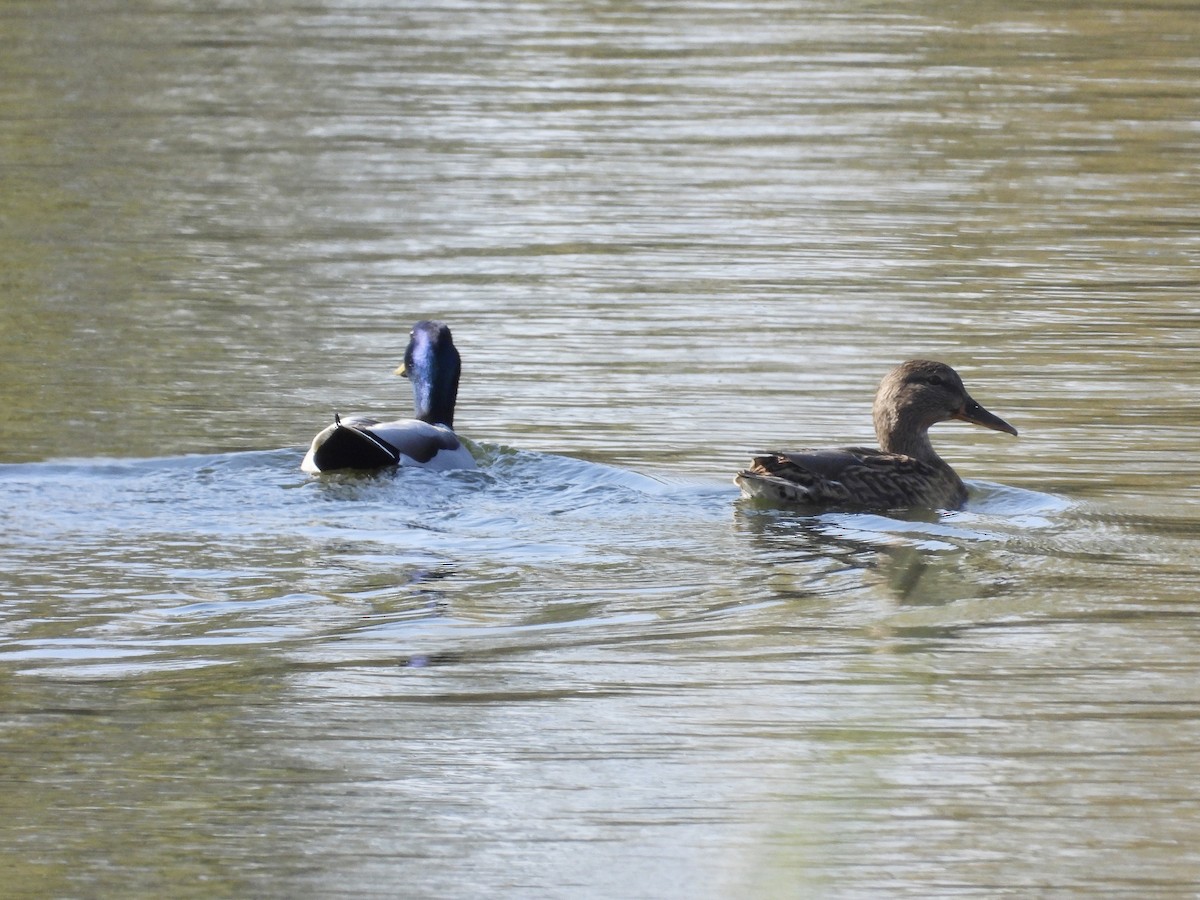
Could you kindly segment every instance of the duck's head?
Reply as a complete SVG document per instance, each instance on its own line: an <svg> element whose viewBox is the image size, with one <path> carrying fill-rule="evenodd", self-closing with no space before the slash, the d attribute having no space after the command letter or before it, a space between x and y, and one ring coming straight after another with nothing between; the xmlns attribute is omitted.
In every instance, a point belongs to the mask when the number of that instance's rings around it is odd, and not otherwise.
<svg viewBox="0 0 1200 900"><path fill-rule="evenodd" d="M1007 422L984 408L970 396L957 372L946 364L927 360L909 360L892 370L881 383L874 402L874 419L877 435L884 451L921 455L914 448L928 447L927 431L934 424L951 419L956 419L1017 436L1017 430Z"/></svg>
<svg viewBox="0 0 1200 900"><path fill-rule="evenodd" d="M423 319L413 326L402 365L395 370L395 374L410 378L414 394L414 417L426 422L452 427L461 368L461 358L453 342L450 329L445 323Z"/></svg>

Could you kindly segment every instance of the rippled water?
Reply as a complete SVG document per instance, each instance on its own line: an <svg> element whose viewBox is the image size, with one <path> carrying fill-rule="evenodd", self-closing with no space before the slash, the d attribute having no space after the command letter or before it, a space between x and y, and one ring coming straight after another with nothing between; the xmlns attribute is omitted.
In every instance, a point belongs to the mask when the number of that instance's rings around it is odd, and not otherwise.
<svg viewBox="0 0 1200 900"><path fill-rule="evenodd" d="M222 4L205 10L170 1L87 5L11 1L0 8L0 639L0 856L11 896L687 896L1190 895L1200 889L1200 742L1195 394L1199 387L1200 25L1191 2L1038 4L608 3ZM967 510L945 515L806 515L744 503L729 478L758 449L868 440L873 386L895 361L920 354L953 363L979 401L1020 428L1019 439L951 423L934 437L973 489ZM445 317L466 360L457 423L476 449L479 472L308 478L297 470L305 443L334 413L406 411L406 385L390 377L414 319Z"/></svg>

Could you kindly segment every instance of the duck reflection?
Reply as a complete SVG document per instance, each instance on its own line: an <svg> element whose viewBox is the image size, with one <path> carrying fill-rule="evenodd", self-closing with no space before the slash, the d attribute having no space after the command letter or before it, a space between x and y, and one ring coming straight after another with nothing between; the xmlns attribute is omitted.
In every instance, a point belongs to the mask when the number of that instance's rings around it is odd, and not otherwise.
<svg viewBox="0 0 1200 900"><path fill-rule="evenodd" d="M811 571L814 594L845 591L847 574L858 575L860 587L881 586L901 605L935 606L997 592L1003 579L984 572L969 549L990 536L958 525L954 516L916 509L891 514L839 513L812 514L793 509L765 508L747 499L734 505L734 528L749 538L759 553L776 565L801 565Z"/></svg>

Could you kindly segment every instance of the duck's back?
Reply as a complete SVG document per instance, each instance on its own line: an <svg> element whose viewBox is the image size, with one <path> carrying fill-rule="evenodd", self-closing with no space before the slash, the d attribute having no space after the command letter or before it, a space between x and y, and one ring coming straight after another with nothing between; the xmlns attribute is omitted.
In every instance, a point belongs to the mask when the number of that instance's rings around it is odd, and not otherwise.
<svg viewBox="0 0 1200 900"><path fill-rule="evenodd" d="M772 501L836 509L884 509L908 507L959 508L966 500L966 487L949 466L936 467L910 456L884 453L876 449L859 447L767 453L753 458L750 468L739 473L736 481L748 495Z"/></svg>
<svg viewBox="0 0 1200 900"><path fill-rule="evenodd" d="M450 428L414 419L395 420L381 423L369 417L355 417L339 418L316 436L300 468L311 474L342 469L371 469L394 465L417 466L432 470L475 468L475 463L471 454Z"/></svg>

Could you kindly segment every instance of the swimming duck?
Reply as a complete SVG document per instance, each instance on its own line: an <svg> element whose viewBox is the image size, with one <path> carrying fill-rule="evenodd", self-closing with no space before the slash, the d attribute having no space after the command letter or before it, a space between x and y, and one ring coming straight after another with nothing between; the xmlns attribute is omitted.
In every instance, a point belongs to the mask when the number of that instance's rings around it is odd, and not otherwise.
<svg viewBox="0 0 1200 900"><path fill-rule="evenodd" d="M423 320L414 325L402 364L394 373L411 379L414 397L414 418L383 422L360 416L343 418L335 414L335 421L315 437L301 465L302 470L311 474L339 469L371 469L395 465L418 466L433 470L476 468L474 458L452 430L462 360L453 343L450 329L442 322Z"/></svg>
<svg viewBox="0 0 1200 900"><path fill-rule="evenodd" d="M947 364L925 360L908 360L884 376L874 400L873 418L880 449L857 447L767 453L753 458L750 468L739 472L735 480L746 496L826 508L855 509L882 509L912 507L959 509L965 503L968 493L959 475L933 450L927 430L936 423L953 418L1016 436L1016 428L985 409L969 395L959 375Z"/></svg>

